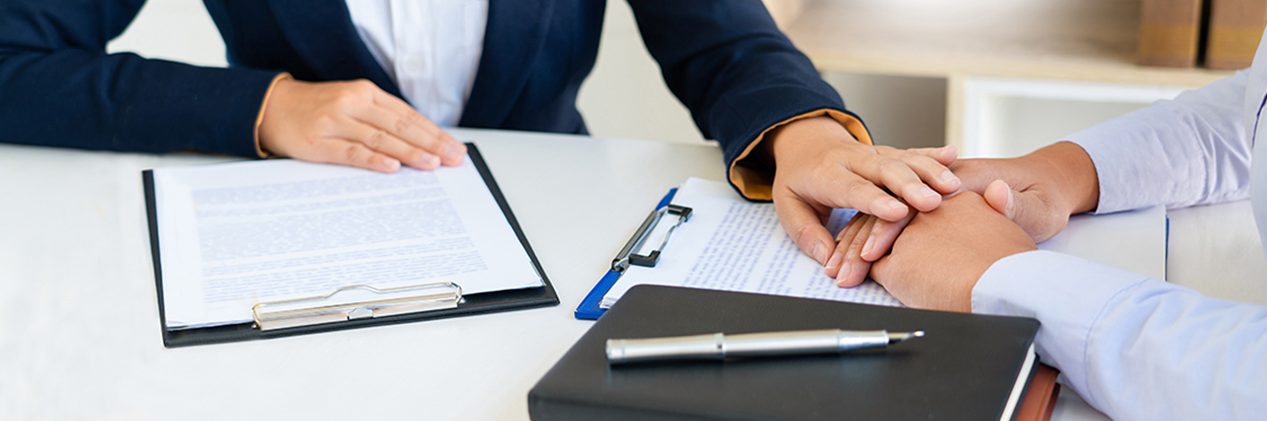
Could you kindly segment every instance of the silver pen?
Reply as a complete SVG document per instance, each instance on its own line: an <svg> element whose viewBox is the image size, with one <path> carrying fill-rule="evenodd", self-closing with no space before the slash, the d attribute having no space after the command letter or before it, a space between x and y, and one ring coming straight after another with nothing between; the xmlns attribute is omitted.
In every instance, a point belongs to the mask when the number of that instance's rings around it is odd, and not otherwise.
<svg viewBox="0 0 1267 421"><path fill-rule="evenodd" d="M835 329L784 331L727 335L720 333L671 337L632 339L609 339L606 344L606 352L609 365L653 361L684 360L723 360L730 357L755 357L842 353L855 350L885 347L911 339L924 336L924 331L902 332L889 332L884 330L862 331L850 331Z"/></svg>

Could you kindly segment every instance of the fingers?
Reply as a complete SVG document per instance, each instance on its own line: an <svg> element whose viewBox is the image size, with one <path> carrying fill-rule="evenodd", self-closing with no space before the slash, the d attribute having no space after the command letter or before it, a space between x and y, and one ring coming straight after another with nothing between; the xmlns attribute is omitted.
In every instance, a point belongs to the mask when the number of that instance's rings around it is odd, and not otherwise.
<svg viewBox="0 0 1267 421"><path fill-rule="evenodd" d="M331 139L318 144L320 158L312 159L313 161L353 166L388 173L398 171L401 165L399 161L386 155L372 150L363 144L344 140Z"/></svg>
<svg viewBox="0 0 1267 421"><path fill-rule="evenodd" d="M1006 159L966 159L958 161L951 166L952 171L959 177L962 183L961 190L977 192L983 194L988 185L995 180L1002 179L1017 181L1023 173L1013 170Z"/></svg>
<svg viewBox="0 0 1267 421"><path fill-rule="evenodd" d="M433 169L441 164L450 162L455 158L451 156L460 153L455 149L449 150L448 145L435 134L427 131L415 121L427 121L422 116L416 113L403 115L379 106L370 106L362 109L350 110L350 114L358 124L382 132L389 134L395 139L399 139L409 150L414 151L428 161L435 161L434 165L415 166L413 162L422 163L422 158L416 161L402 158L403 162L419 168Z"/></svg>
<svg viewBox="0 0 1267 421"><path fill-rule="evenodd" d="M900 160L884 156L870 156L853 168L857 174L868 180L884 186L901 198L909 205L921 211L931 211L941 204L941 195L927 186L909 165ZM899 218L883 218L887 220L896 220ZM905 216L905 212L900 217Z"/></svg>
<svg viewBox="0 0 1267 421"><path fill-rule="evenodd" d="M900 159L905 163L929 186L933 188L941 194L950 194L958 191L962 184L961 180L943 164L934 159L924 155L916 154L904 154Z"/></svg>
<svg viewBox="0 0 1267 421"><path fill-rule="evenodd" d="M923 148L901 149L881 146L875 148L880 155L899 160L907 165L929 186L943 194L951 194L958 190L962 183L958 176L947 167L957 159L957 150L952 145L938 148Z"/></svg>
<svg viewBox="0 0 1267 421"><path fill-rule="evenodd" d="M847 174L839 178L848 180L827 193L835 200L829 200L826 204L836 207L853 208L885 220L897 220L906 216L910 211L907 205L896 199L870 181L852 174ZM844 198L848 200L839 200Z"/></svg>
<svg viewBox="0 0 1267 421"><path fill-rule="evenodd" d="M436 155L420 148L388 132L377 127L355 121L348 121L333 132L335 135L349 141L361 143L371 150L391 157L410 167L426 170L433 170L441 164L441 159Z"/></svg>
<svg viewBox="0 0 1267 421"><path fill-rule="evenodd" d="M858 257L867 237L878 219L872 217L866 218L859 231L859 235L844 239L837 247L838 251L842 248L846 249L843 253L843 261L836 277L837 286L848 288L857 286L865 280L870 269L871 263L863 260Z"/></svg>
<svg viewBox="0 0 1267 421"><path fill-rule="evenodd" d="M826 173L814 176L815 182L806 186L801 192L785 188L776 188L790 197L804 198L823 208L845 208L856 209L863 213L870 214L886 220L897 220L906 216L909 211L908 207L875 184L850 171L842 165L832 163ZM776 206L779 201L776 196Z"/></svg>
<svg viewBox="0 0 1267 421"><path fill-rule="evenodd" d="M909 152L926 156L935 160L944 166L950 166L956 161L958 152L956 147L951 145L935 148L915 148L907 149Z"/></svg>
<svg viewBox="0 0 1267 421"><path fill-rule="evenodd" d="M916 214L911 214L901 220L895 222L887 221L877 221L870 233L863 246L858 257L863 261L874 262L878 260L889 252L897 238L905 228L913 219Z"/></svg>
<svg viewBox="0 0 1267 421"><path fill-rule="evenodd" d="M355 113L355 118L389 132L439 157L444 165L458 165L464 160L467 151L465 146L399 98L379 90L373 98L374 107L362 109Z"/></svg>
<svg viewBox="0 0 1267 421"><path fill-rule="evenodd" d="M465 147L405 103L366 80L329 82L306 82L284 80L277 83L259 126L259 147L275 155L317 162L346 164L386 172L396 171L402 164L422 169L433 169L442 164L459 165L466 152Z"/></svg>
<svg viewBox="0 0 1267 421"><path fill-rule="evenodd" d="M838 243L835 249L824 268L824 272L828 277L835 278L838 276L840 267L844 260L844 253L847 249L841 246L851 243L854 237L858 236L869 219L875 219L875 217L860 212L854 215L838 235L836 239Z"/></svg>
<svg viewBox="0 0 1267 421"><path fill-rule="evenodd" d="M809 204L793 196L786 196L775 199L775 210L785 231L803 253L813 258L821 265L826 265L828 257L835 247L832 237L819 218L819 213Z"/></svg>

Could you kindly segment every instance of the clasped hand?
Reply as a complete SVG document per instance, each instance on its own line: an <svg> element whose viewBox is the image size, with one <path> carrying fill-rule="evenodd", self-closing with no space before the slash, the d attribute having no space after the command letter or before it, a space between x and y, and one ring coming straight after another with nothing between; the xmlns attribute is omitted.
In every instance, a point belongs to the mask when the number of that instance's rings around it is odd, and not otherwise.
<svg viewBox="0 0 1267 421"><path fill-rule="evenodd" d="M1076 144L1061 142L1019 158L959 160L949 167L963 180L962 189L946 198L937 210L910 214L895 221L864 213L855 216L837 238L839 243L824 270L842 287L853 287L863 282L868 275L901 301L909 306L969 312L972 289L983 273L995 262L1010 255L1036 249L1036 244L1053 236L1065 227L1070 215L1093 209L1098 199L1098 180L1089 156Z"/></svg>
<svg viewBox="0 0 1267 421"><path fill-rule="evenodd" d="M767 152L773 159L775 168L771 194L779 219L785 231L803 252L826 266L837 245L822 219L834 208L853 208L887 221L898 221L908 216L913 208L918 211L927 211L937 208L944 195L959 190L961 182L947 167L954 161L956 152L951 148L901 150L887 147L875 147L861 143L839 123L827 117L818 117L793 122L781 128L769 139Z"/></svg>

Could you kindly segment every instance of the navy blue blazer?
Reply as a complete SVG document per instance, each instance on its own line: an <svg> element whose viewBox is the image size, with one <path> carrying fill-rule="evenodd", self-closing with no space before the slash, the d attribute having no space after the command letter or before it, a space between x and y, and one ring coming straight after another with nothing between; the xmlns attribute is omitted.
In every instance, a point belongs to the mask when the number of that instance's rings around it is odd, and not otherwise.
<svg viewBox="0 0 1267 421"><path fill-rule="evenodd" d="M355 30L343 0L204 0L226 44L229 68L207 68L125 54L105 54L105 44L125 30L145 0L0 0L0 142L123 151L162 152L190 150L254 157L254 124L270 82L282 71L306 81L367 79L399 97L400 91L367 50ZM794 116L823 108L848 113L836 91L822 80L808 59L779 31L759 0L629 0L645 43L673 94L688 108L703 136L720 141L729 164L765 129ZM605 8L604 0L490 0L484 48L474 84L459 126L584 134L587 129L575 105L578 88L594 66Z"/></svg>

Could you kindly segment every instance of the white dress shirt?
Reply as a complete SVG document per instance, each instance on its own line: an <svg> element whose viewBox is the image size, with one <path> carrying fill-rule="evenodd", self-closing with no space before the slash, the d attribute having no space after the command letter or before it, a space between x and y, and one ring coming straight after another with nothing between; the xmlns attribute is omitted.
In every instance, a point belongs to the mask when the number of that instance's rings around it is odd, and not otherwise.
<svg viewBox="0 0 1267 421"><path fill-rule="evenodd" d="M406 100L423 115L442 127L456 126L472 88L482 53L488 10L488 0L346 0L347 6L357 33L377 62L397 84Z"/></svg>
<svg viewBox="0 0 1267 421"><path fill-rule="evenodd" d="M1065 383L1098 409L1116 419L1262 419L1267 416L1267 307L1209 298L1184 287L1047 250L1012 255L995 263L980 279L972 294L974 312L1033 317L1042 322L1035 345L1043 361L1060 369ZM1158 205L1179 207L1252 198L1260 238L1267 238L1267 146L1254 140L1267 136L1267 123L1260 114L1267 97L1267 47L1261 44L1251 69L1070 136L1090 154L1098 173L1100 192L1098 214ZM1251 167L1251 154L1261 164Z"/></svg>

